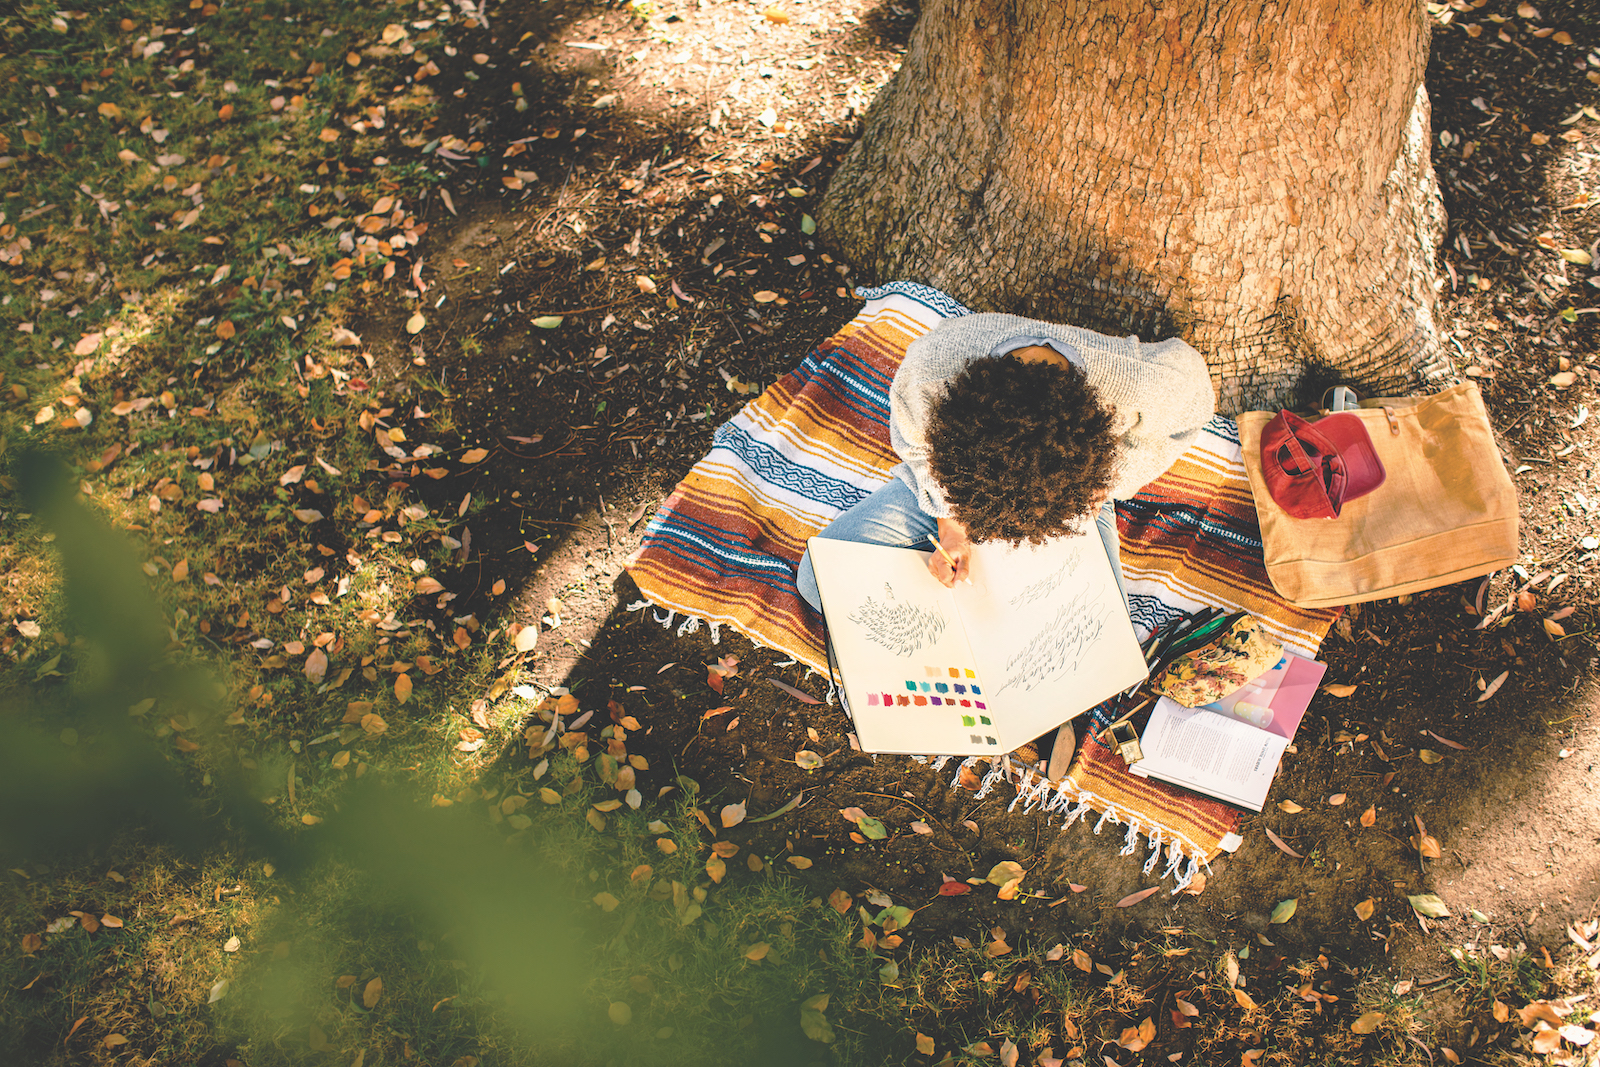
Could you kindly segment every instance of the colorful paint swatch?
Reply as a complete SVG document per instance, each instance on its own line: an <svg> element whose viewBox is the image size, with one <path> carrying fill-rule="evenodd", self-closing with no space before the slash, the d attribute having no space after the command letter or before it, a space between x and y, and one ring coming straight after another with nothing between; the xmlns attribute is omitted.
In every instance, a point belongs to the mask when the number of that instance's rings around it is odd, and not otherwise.
<svg viewBox="0 0 1600 1067"><path fill-rule="evenodd" d="M913 698L913 703L917 706L928 706L928 699L923 696L919 695Z"/></svg>
<svg viewBox="0 0 1600 1067"><path fill-rule="evenodd" d="M867 706L874 707L880 706L879 694L875 693L869 693L867 697Z"/></svg>

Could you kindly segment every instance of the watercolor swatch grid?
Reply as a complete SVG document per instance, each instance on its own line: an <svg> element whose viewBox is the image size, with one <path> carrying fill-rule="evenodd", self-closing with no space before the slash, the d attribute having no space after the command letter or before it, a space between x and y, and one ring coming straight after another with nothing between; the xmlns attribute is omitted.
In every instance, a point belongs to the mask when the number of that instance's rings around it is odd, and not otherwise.
<svg viewBox="0 0 1600 1067"><path fill-rule="evenodd" d="M945 668L925 665L922 669L923 678L908 678L892 692L880 690L867 692L867 707L942 707L966 709L959 713L960 724L966 728L993 726L975 669L954 666ZM969 739L972 744L998 747L1000 741L988 731L970 733Z"/></svg>

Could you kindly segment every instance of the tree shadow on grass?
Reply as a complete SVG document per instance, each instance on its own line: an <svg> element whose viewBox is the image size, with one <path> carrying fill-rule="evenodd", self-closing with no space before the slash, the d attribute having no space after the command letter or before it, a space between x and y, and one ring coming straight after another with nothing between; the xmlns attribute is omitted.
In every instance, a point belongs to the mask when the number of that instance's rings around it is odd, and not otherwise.
<svg viewBox="0 0 1600 1067"><path fill-rule="evenodd" d="M36 898L46 916L11 915L33 939L15 961L21 1026L6 1039L18 1053L59 1042L67 998L82 997L103 962L109 975L127 969L123 957L173 960L179 972L151 986L148 1009L115 993L85 1041L177 1042L192 1061L220 1042L247 1052L252 1063L293 1063L308 1052L407 1045L440 1062L455 1062L501 1044L509 1062L603 1063L618 1055L663 1063L707 1063L707 1048L746 1049L774 1063L812 1063L807 1045L797 1042L799 989L816 965L777 970L778 955L802 960L848 933L835 912L805 909L797 887L759 878L720 909L707 902L696 825L667 801L659 826L597 781L590 772L611 756L578 759L562 745L535 767L519 745L451 799L427 801L391 767L344 785L310 825L290 833L261 797L274 786L232 749L209 678L162 667L166 630L127 546L78 504L55 464L36 457L18 464L35 513L55 532L67 583L68 623L98 667L11 704L0 742L0 852L8 865L62 878L59 901ZM192 869L217 885L189 914L160 915L178 897L126 894L132 912L80 911L82 930L42 930L51 913L117 893L92 873L113 857L142 881ZM149 700L207 755L206 774L160 744L128 705L132 695ZM225 891L250 901L219 926ZM768 966L743 958L757 942L770 945ZM166 930L193 922L192 949ZM683 798L693 783L668 777ZM224 928L244 934L219 948ZM637 862L652 856L660 877Z"/></svg>

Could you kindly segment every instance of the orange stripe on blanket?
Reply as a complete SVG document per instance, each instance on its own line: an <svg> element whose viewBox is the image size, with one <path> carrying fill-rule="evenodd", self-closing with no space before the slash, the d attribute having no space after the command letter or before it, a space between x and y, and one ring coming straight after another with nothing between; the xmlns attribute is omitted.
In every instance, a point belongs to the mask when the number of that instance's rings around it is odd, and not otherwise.
<svg viewBox="0 0 1600 1067"><path fill-rule="evenodd" d="M1184 834L1213 854L1218 842L1231 830L1237 819L1237 812L1231 806L1132 775L1126 771L1120 757L1108 751L1090 746L1079 766L1068 777L1077 788L1091 792L1120 808L1123 814L1143 815L1147 822L1153 819L1168 829Z"/></svg>

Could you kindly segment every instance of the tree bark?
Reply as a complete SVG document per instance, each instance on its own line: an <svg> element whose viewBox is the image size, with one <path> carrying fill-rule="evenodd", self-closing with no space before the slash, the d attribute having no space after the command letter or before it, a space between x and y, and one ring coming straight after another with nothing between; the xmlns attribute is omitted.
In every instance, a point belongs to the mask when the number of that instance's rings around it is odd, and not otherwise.
<svg viewBox="0 0 1600 1067"><path fill-rule="evenodd" d="M1429 156L1429 106L1423 84L1429 31L1417 0L1162 0L926 0L901 68L871 107L863 134L833 178L820 212L820 231L872 281L922 280L981 310L1001 310L1152 339L1180 335L1208 357L1223 412L1272 405L1306 386L1347 379L1389 393L1449 375L1434 322L1433 255L1445 221Z"/></svg>

